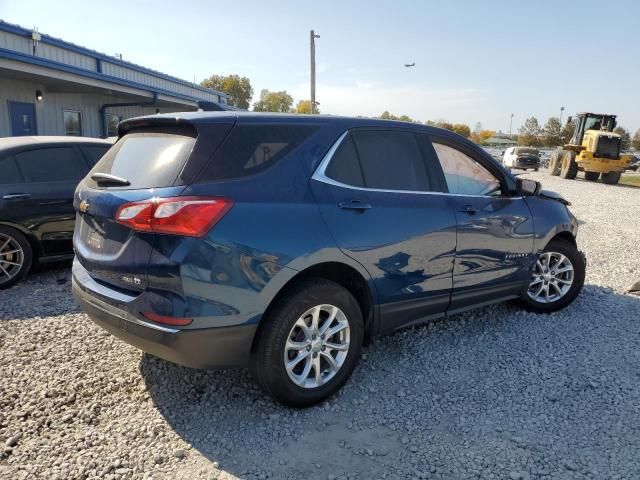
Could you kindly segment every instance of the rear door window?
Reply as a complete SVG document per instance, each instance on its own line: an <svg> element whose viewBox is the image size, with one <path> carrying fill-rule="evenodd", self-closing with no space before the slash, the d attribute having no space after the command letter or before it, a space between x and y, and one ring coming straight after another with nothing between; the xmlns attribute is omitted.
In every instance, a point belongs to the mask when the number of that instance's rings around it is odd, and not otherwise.
<svg viewBox="0 0 640 480"><path fill-rule="evenodd" d="M39 183L40 182L51 182L80 181L85 175L88 169L84 160L79 151L70 146L62 147L40 148L21 152L14 155L15 159L27 182Z"/></svg>
<svg viewBox="0 0 640 480"><path fill-rule="evenodd" d="M22 178L13 157L7 157L0 160L0 184L13 184L22 182Z"/></svg>
<svg viewBox="0 0 640 480"><path fill-rule="evenodd" d="M314 133L317 127L311 125L289 124L270 124L239 124L234 127L227 138L209 163L203 176L204 181L214 181L245 177L259 173L273 166L288 155Z"/></svg>
<svg viewBox="0 0 640 480"><path fill-rule="evenodd" d="M425 163L415 133L402 131L357 130L353 134L364 177L365 187L375 189L410 191L427 191L431 190L430 182Z"/></svg>
<svg viewBox="0 0 640 480"><path fill-rule="evenodd" d="M137 132L124 135L99 161L89 173L107 173L127 180L131 183L127 188L133 189L148 188L159 188L173 185L185 164L196 142L196 138L190 136L160 132ZM88 177L88 184L96 189L97 184Z"/></svg>

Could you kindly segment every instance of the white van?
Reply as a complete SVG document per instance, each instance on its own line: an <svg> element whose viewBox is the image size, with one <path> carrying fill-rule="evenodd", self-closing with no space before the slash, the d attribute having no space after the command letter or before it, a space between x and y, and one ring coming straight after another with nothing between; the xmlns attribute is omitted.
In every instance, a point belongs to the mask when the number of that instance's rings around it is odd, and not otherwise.
<svg viewBox="0 0 640 480"><path fill-rule="evenodd" d="M504 152L502 162L506 167L526 170L530 168L536 171L540 168L540 154L537 149L530 147L510 147Z"/></svg>

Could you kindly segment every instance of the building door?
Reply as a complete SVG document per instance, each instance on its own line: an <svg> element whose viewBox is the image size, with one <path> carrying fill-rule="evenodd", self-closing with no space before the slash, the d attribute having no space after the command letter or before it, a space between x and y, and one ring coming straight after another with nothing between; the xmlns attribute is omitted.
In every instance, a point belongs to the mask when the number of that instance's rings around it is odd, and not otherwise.
<svg viewBox="0 0 640 480"><path fill-rule="evenodd" d="M37 135L37 130L35 112L35 107L33 103L9 101L9 107L11 131L12 136L22 136Z"/></svg>

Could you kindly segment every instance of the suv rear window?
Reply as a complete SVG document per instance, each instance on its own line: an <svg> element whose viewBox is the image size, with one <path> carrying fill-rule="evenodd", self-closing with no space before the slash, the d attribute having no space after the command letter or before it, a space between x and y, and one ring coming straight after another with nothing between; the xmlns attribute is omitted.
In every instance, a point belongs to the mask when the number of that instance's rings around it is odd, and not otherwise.
<svg viewBox="0 0 640 480"><path fill-rule="evenodd" d="M307 139L316 130L316 126L293 124L262 124L260 125L238 125L234 127L222 146L218 149L207 167L202 179L206 181L214 181L244 177L256 174L269 168L277 163Z"/></svg>
<svg viewBox="0 0 640 480"><path fill-rule="evenodd" d="M189 136L160 132L137 132L125 135L100 159L90 173L105 173L126 179L130 182L129 188L133 189L148 188L159 188L173 185L185 164L197 139ZM89 177L87 181L93 188L98 186Z"/></svg>

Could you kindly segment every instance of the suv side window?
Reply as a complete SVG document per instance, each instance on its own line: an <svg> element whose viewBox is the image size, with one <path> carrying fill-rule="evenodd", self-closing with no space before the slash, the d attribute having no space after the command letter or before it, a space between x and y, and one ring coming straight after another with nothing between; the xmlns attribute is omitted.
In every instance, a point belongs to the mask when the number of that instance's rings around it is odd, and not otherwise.
<svg viewBox="0 0 640 480"><path fill-rule="evenodd" d="M204 172L203 181L215 181L239 178L254 175L271 167L287 156L316 131L317 127L312 125L286 124L239 124L233 128L224 142L217 150Z"/></svg>
<svg viewBox="0 0 640 480"><path fill-rule="evenodd" d="M438 143L434 141L433 145L443 170L445 177L449 193L468 195L492 195L501 194L500 189L501 185L499 180L485 168L463 152L450 146Z"/></svg>
<svg viewBox="0 0 640 480"><path fill-rule="evenodd" d="M71 146L55 147L34 149L15 154L15 158L27 182L65 182L80 181L86 174L88 170L86 164L80 154Z"/></svg>
<svg viewBox="0 0 640 480"><path fill-rule="evenodd" d="M0 184L10 184L21 183L22 179L19 171L13 157L9 156L2 159L0 159Z"/></svg>
<svg viewBox="0 0 640 480"><path fill-rule="evenodd" d="M326 176L341 183L358 187L364 187L364 180L357 153L352 137L349 133L343 140L338 148L333 155L330 162L325 171Z"/></svg>
<svg viewBox="0 0 640 480"><path fill-rule="evenodd" d="M389 190L424 191L431 190L429 178L423 156L415 134L411 132L401 131L369 130L356 130L353 135L362 170L366 188Z"/></svg>

